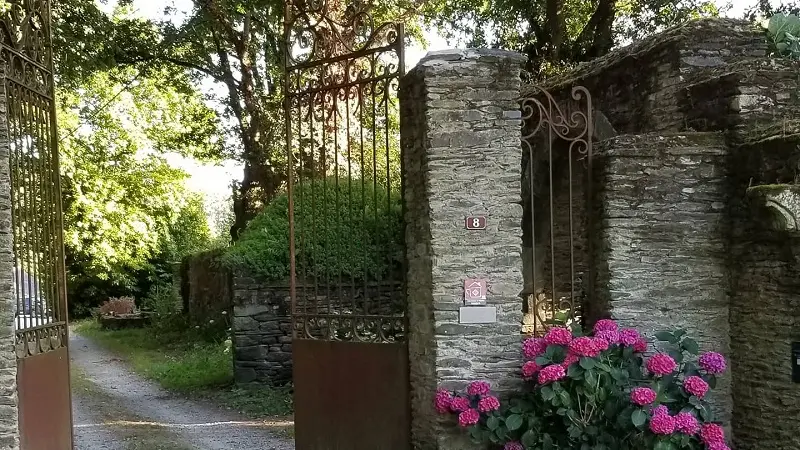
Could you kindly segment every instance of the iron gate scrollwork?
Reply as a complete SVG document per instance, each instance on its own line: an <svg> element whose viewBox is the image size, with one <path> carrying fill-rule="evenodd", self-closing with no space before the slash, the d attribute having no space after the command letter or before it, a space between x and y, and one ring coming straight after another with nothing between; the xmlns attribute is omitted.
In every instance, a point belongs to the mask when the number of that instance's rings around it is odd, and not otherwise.
<svg viewBox="0 0 800 450"><path fill-rule="evenodd" d="M19 416L22 450L72 449L71 410L69 387L67 312L62 226L61 198L55 113L50 1L46 0L22 0L13 2L0 21L0 55L3 67L6 106L5 117L10 178L11 224L14 268L13 285L18 373Z"/></svg>
<svg viewBox="0 0 800 450"><path fill-rule="evenodd" d="M527 93L521 101L523 124L523 223L523 238L525 254L525 291L526 301L523 331L530 334L543 334L550 326L578 324L582 319L583 305L591 301L593 276L591 240L587 237L591 229L592 167L594 130L593 123L594 114L591 96L587 89L580 86L574 87L567 93L556 96L544 89L535 86L527 88Z"/></svg>
<svg viewBox="0 0 800 450"><path fill-rule="evenodd" d="M284 95L288 177L292 343L294 373L296 441L297 449L408 449L408 388L404 278L403 210L397 88L404 69L404 27L398 23L378 23L365 5L321 0L296 0L286 5ZM345 416L335 412L340 401L348 404L351 412ZM379 418L373 414L378 401L389 415ZM360 391L343 394L336 384Z"/></svg>

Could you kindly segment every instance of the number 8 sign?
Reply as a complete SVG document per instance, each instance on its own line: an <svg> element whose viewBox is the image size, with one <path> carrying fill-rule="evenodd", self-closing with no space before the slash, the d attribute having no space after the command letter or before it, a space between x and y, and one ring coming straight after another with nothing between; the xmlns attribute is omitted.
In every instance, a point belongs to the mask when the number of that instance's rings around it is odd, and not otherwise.
<svg viewBox="0 0 800 450"><path fill-rule="evenodd" d="M467 230L485 230L487 226L487 221L485 216L470 216L466 217L465 224Z"/></svg>

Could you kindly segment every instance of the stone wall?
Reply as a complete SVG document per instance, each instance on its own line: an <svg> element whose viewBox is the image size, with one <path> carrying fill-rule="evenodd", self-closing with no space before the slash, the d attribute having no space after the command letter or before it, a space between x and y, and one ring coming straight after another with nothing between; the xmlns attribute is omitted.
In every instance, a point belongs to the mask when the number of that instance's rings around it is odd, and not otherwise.
<svg viewBox="0 0 800 450"><path fill-rule="evenodd" d="M11 450L20 448L19 438L17 396L17 363L15 347L14 319L16 304L13 288L13 278L14 270L13 261L10 188L11 184L9 161L9 136L6 117L7 105L5 86L4 81L0 85L0 343L0 383L0 442L0 447ZM4 80L4 71L0 67L0 80Z"/></svg>
<svg viewBox="0 0 800 450"><path fill-rule="evenodd" d="M420 450L441 449L463 450L472 447L461 432L442 422L433 409L432 398L437 387L457 388L474 379L487 379L500 394L516 385L521 362L519 328L522 316L519 294L523 287L521 249L521 166L519 93L521 58L518 54L487 50L430 52L401 82L401 142L403 153L407 229L409 346L413 447ZM488 281L488 308L463 307L463 283L466 278L482 278ZM473 215L486 215L487 231L465 231L464 218ZM469 323L465 318L475 311L487 314L483 323Z"/></svg>
<svg viewBox="0 0 800 450"><path fill-rule="evenodd" d="M236 275L233 279L233 316L234 376L238 383L258 382L274 385L284 385L292 381L292 337L291 300L288 282L266 283L246 276ZM307 286L298 286L298 309L309 313L324 312L330 307L332 311L350 311L354 307L359 311L363 311L364 292L376 304L392 309L394 300L403 298L399 294L401 287L399 283L387 283L347 284ZM307 330L312 336L319 332L312 327ZM388 312L372 308L371 312L375 314Z"/></svg>
<svg viewBox="0 0 800 450"><path fill-rule="evenodd" d="M603 143L595 161L597 187L595 245L596 294L600 305L624 324L636 327L651 335L657 331L683 328L695 337L703 350L730 354L729 302L726 249L727 221L726 144L722 135L716 133L662 134L617 137ZM719 419L729 424L731 411L730 376L720 378L713 401Z"/></svg>
<svg viewBox="0 0 800 450"><path fill-rule="evenodd" d="M759 144L738 148L731 154L731 183L734 188L731 206L733 244L731 248L732 297L731 308L731 361L734 375L733 394L734 405L733 420L737 450L786 450L800 448L800 438L795 418L800 416L800 384L792 382L792 342L800 342L800 235L797 228L800 215L800 189L796 184L796 163L800 157L800 136L785 135Z"/></svg>

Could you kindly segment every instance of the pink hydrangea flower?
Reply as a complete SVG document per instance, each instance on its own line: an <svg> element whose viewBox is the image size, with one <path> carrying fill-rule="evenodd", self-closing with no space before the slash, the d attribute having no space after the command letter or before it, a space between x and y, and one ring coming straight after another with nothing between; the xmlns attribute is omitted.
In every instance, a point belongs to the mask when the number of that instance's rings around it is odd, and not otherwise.
<svg viewBox="0 0 800 450"><path fill-rule="evenodd" d="M659 414L651 417L649 427L652 432L656 434L663 435L668 435L674 432L676 424L675 419L667 414Z"/></svg>
<svg viewBox="0 0 800 450"><path fill-rule="evenodd" d="M487 395L490 391L491 388L489 383L484 381L473 381L468 385L467 390L468 395L477 396Z"/></svg>
<svg viewBox="0 0 800 450"><path fill-rule="evenodd" d="M702 399L705 396L709 389L709 385L701 378L697 376L690 376L685 379L683 385L684 389L690 394Z"/></svg>
<svg viewBox="0 0 800 450"><path fill-rule="evenodd" d="M539 365L532 361L528 361L523 364L522 369L522 373L524 378L530 378L537 373L540 369Z"/></svg>
<svg viewBox="0 0 800 450"><path fill-rule="evenodd" d="M598 355L599 351L595 345L593 339L588 337L578 337L572 341L569 345L569 350L570 352L579 356L594 357Z"/></svg>
<svg viewBox="0 0 800 450"><path fill-rule="evenodd" d="M520 442L514 441L505 444L503 450L524 450L523 446Z"/></svg>
<svg viewBox="0 0 800 450"><path fill-rule="evenodd" d="M655 408L654 408L652 412L652 416L664 415L668 415L669 413L668 407L664 405L660 405Z"/></svg>
<svg viewBox="0 0 800 450"><path fill-rule="evenodd" d="M648 371L653 374L659 376L670 374L676 369L677 365L673 358L665 354L656 354L647 361L646 366Z"/></svg>
<svg viewBox="0 0 800 450"><path fill-rule="evenodd" d="M708 352L701 355L698 360L699 364L701 368L709 373L714 374L719 374L723 373L726 369L726 361L723 355L719 353L715 352Z"/></svg>
<svg viewBox="0 0 800 450"><path fill-rule="evenodd" d="M571 331L566 328L562 327L552 327L547 333L544 338L545 342L549 345L568 345L572 340L572 335Z"/></svg>
<svg viewBox="0 0 800 450"><path fill-rule="evenodd" d="M462 412L470 409L471 405L469 399L462 397L456 397L451 400L450 407L451 411L456 412Z"/></svg>
<svg viewBox="0 0 800 450"><path fill-rule="evenodd" d="M641 337L633 346L634 351L640 353L646 352L648 347L648 343L646 339L642 337Z"/></svg>
<svg viewBox="0 0 800 450"><path fill-rule="evenodd" d="M688 435L693 435L697 434L700 428L698 420L692 414L685 412L680 412L675 417L675 430L683 434Z"/></svg>
<svg viewBox="0 0 800 450"><path fill-rule="evenodd" d="M523 353L526 358L532 359L546 352L547 344L544 339L540 338L528 338L523 343Z"/></svg>
<svg viewBox="0 0 800 450"><path fill-rule="evenodd" d="M480 412L489 412L498 410L500 407L500 403L497 397L491 396L486 396L480 400L478 404L478 408Z"/></svg>
<svg viewBox="0 0 800 450"><path fill-rule="evenodd" d="M593 328L595 334L600 332L607 331L614 332L618 330L618 325L614 320L608 319L602 319L597 321Z"/></svg>
<svg viewBox="0 0 800 450"><path fill-rule="evenodd" d="M477 424L480 419L480 413L475 409L467 409L459 414L458 420L460 427L466 427Z"/></svg>
<svg viewBox="0 0 800 450"><path fill-rule="evenodd" d="M626 346L632 346L636 344L636 343L641 337L638 331L634 329L624 329L619 332L619 342Z"/></svg>
<svg viewBox="0 0 800 450"><path fill-rule="evenodd" d="M443 389L439 389L436 393L434 403L436 409L438 413L443 414L450 412L451 403L453 399L452 394L448 391Z"/></svg>
<svg viewBox="0 0 800 450"><path fill-rule="evenodd" d="M610 345L614 345L619 343L619 334L617 331L603 330L595 333L595 338L604 340Z"/></svg>
<svg viewBox="0 0 800 450"><path fill-rule="evenodd" d="M720 425L713 423L702 424L700 431L700 435L701 439L705 444L709 446L713 444L725 444L724 429Z"/></svg>
<svg viewBox="0 0 800 450"><path fill-rule="evenodd" d="M538 377L538 381L540 384L544 384L562 379L566 376L566 372L563 366L557 364L553 364L542 369L539 373Z"/></svg>
<svg viewBox="0 0 800 450"><path fill-rule="evenodd" d="M713 443L709 445L708 444L707 450L731 450L729 446L722 442L716 442L718 443Z"/></svg>
<svg viewBox="0 0 800 450"><path fill-rule="evenodd" d="M638 387L633 389L630 395L631 402L637 405L642 406L650 404L654 402L657 395L655 391L650 388L646 387Z"/></svg>
<svg viewBox="0 0 800 450"><path fill-rule="evenodd" d="M595 337L593 339L592 337L593 344L599 352L600 352L604 351L608 349L610 344L607 340L601 338Z"/></svg>
<svg viewBox="0 0 800 450"><path fill-rule="evenodd" d="M565 358L560 365L566 370L568 369L570 365L576 363L580 360L579 356L573 353L568 353L568 354Z"/></svg>

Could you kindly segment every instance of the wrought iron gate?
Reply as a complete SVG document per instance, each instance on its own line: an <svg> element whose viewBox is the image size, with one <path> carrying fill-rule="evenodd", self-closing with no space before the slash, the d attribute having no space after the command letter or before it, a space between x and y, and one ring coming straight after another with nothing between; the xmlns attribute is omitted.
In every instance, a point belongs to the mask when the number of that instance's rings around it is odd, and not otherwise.
<svg viewBox="0 0 800 450"><path fill-rule="evenodd" d="M22 450L72 450L72 435L65 274L62 234L62 217L55 114L50 0L21 0L12 2L10 10L4 13L1 22L2 44L0 50L4 79L6 107L2 135L7 132L8 152L11 188L11 223L14 260L14 283L19 421Z"/></svg>
<svg viewBox="0 0 800 450"><path fill-rule="evenodd" d="M565 89L556 96L536 86L524 87L521 105L523 124L523 245L525 253L525 291L526 301L523 331L529 334L543 334L550 326L578 324L586 318L593 319L593 273L591 240L592 174L594 130L593 126L594 112L590 92L581 86Z"/></svg>
<svg viewBox="0 0 800 450"><path fill-rule="evenodd" d="M287 5L285 27L285 119L289 177L290 248L296 447L300 450L346 449L351 450L408 450L409 444L408 356L405 335L404 257L397 89L403 70L404 35L402 23L375 24L370 13L341 2L322 0L298 0Z"/></svg>

